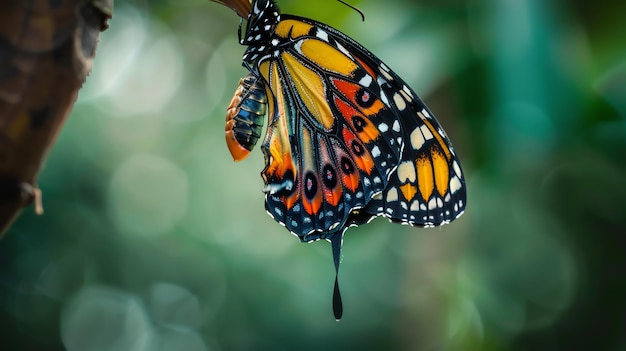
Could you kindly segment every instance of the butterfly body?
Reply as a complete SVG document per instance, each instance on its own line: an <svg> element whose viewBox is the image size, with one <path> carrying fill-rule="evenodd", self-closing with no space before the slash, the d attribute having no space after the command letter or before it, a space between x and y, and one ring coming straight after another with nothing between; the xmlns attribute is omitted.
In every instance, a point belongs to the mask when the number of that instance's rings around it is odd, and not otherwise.
<svg viewBox="0 0 626 351"><path fill-rule="evenodd" d="M335 266L338 271L342 236L348 227L363 224L378 216L384 216L395 222L423 227L430 227L449 223L464 212L466 194L464 176L452 145L433 114L406 83L371 52L343 33L322 23L306 18L280 14L273 0L253 0L245 33L239 41L248 47L243 56L243 65L263 83L267 97L268 127L262 146L266 164L262 172L265 187L267 212L303 241L326 239L332 243ZM341 317L337 280L335 286L335 316Z"/></svg>
<svg viewBox="0 0 626 351"><path fill-rule="evenodd" d="M249 73L245 78L240 79L239 85L227 109L225 132L226 136L227 145L235 162L246 158L261 136L264 116L266 112L267 98L263 84L258 78Z"/></svg>

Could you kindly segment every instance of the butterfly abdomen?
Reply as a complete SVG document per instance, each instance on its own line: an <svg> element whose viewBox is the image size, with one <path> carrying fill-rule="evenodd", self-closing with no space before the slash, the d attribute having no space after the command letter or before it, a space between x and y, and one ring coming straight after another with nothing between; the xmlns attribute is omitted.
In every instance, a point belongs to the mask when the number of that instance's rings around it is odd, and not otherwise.
<svg viewBox="0 0 626 351"><path fill-rule="evenodd" d="M263 118L266 112L267 98L263 84L258 78L249 73L245 78L240 79L239 85L227 109L225 133L227 145L232 156L235 161L239 161L247 157L256 144L261 135L263 123Z"/></svg>

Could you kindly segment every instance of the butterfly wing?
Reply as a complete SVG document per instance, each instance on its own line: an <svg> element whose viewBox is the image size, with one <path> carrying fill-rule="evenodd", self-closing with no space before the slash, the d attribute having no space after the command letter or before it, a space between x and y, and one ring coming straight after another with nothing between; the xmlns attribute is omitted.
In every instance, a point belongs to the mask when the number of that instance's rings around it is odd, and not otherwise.
<svg viewBox="0 0 626 351"><path fill-rule="evenodd" d="M327 31L339 47L345 47L371 75L389 112L384 128L391 127L395 133L396 143L402 145L402 154L389 178L384 191L372 198L363 210L351 213L348 225L358 225L368 221L374 216L384 216L393 221L423 227L430 227L446 224L459 217L465 209L466 191L464 176L458 159L449 139L437 120L425 104L411 88L379 59L358 43L331 27L315 22L320 29Z"/></svg>
<svg viewBox="0 0 626 351"><path fill-rule="evenodd" d="M379 215L410 224L424 226L438 225L454 219L463 211L465 199L463 176L450 143L436 120L417 96L401 79L365 48L335 29L318 22L294 16L283 15L269 42L277 49L258 61L258 72L266 82L270 123L262 148L266 158L266 166L262 173L266 186L266 208L269 214L305 241L329 237L351 225L359 224Z"/></svg>
<svg viewBox="0 0 626 351"><path fill-rule="evenodd" d="M275 219L306 240L312 240L324 236L325 232L342 226L351 209L363 207L368 199L384 188L384 172L377 168L370 151L366 148L345 120L332 121L333 112L327 110L324 115L329 119L327 127L320 127L317 119L299 107L304 104L299 94L288 88L277 86L279 66L273 63L269 68L272 73L269 86L273 93L268 100L268 109L272 117L263 147L267 164L262 174L266 184L266 209Z"/></svg>

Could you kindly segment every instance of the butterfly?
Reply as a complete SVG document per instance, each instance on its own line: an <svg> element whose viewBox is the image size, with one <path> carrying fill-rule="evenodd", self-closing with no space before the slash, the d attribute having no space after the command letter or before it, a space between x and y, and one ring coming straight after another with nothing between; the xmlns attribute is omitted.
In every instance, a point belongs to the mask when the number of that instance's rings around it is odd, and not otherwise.
<svg viewBox="0 0 626 351"><path fill-rule="evenodd" d="M265 159L265 167L261 174L265 184L265 206L268 214L305 242L322 239L330 240L336 274L333 295L333 311L337 321L342 317L343 307L338 282L338 274L343 236L347 228L364 224L381 215L394 222L422 227L433 227L451 222L463 213L466 205L466 186L459 160L445 132L425 104L401 78L371 52L343 33L327 25L307 18L281 14L274 0L212 0L232 8L247 23L244 35L239 27L240 44L247 46L242 63L251 73L242 80L228 109L226 132L227 143L235 161L245 158L261 135L261 124L267 104L268 127L261 146Z"/></svg>

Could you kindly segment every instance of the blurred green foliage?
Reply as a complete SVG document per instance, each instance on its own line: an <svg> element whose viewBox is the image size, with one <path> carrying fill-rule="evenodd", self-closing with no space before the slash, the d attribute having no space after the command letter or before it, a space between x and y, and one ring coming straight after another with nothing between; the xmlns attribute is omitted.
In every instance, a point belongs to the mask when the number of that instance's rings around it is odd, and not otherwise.
<svg viewBox="0 0 626 351"><path fill-rule="evenodd" d="M458 1L351 1L367 15L364 24L357 13L335 1L278 1L284 12L313 18L339 28L374 52L410 84L430 106L448 132L463 163L468 181L468 206L465 215L447 227L425 230L391 224L381 219L346 233L341 274L345 311L342 322L334 322L330 307L333 273L330 246L325 241L304 245L265 214L260 173L264 163L260 149L243 162L233 164L224 142L224 111L244 71L239 62L244 49L237 44L237 18L229 9L207 1L117 1L110 29L102 35L94 68L39 180L46 212L38 217L28 208L0 243L0 321L2 350L346 350L626 350L626 108L626 2L476 0Z"/></svg>

